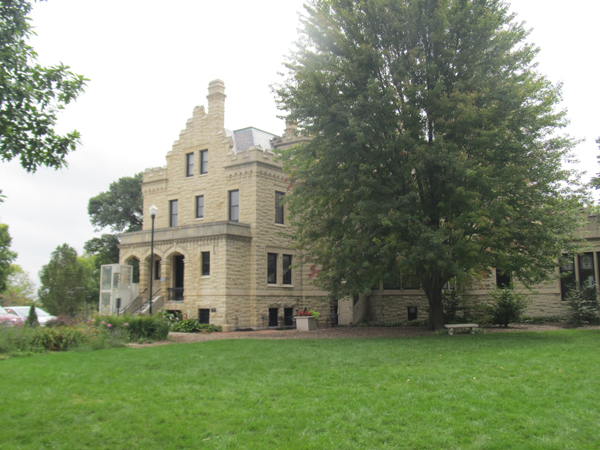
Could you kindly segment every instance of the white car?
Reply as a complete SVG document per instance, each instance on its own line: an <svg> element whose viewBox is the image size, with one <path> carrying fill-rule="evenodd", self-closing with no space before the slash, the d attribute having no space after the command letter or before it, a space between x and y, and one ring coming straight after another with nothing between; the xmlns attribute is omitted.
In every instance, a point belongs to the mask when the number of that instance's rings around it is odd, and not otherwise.
<svg viewBox="0 0 600 450"><path fill-rule="evenodd" d="M25 321L27 320L30 310L30 306L8 306L3 308L8 312L16 315L20 317ZM50 320L57 318L51 315L38 307L34 307L38 318L39 325L43 325Z"/></svg>

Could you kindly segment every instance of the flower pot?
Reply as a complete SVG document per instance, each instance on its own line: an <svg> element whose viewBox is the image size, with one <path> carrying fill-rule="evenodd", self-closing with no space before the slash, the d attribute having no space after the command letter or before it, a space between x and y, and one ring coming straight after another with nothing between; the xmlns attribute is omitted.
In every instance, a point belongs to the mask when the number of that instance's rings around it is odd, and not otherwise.
<svg viewBox="0 0 600 450"><path fill-rule="evenodd" d="M297 330L302 331L312 331L317 329L317 325L314 316L296 316L296 326Z"/></svg>

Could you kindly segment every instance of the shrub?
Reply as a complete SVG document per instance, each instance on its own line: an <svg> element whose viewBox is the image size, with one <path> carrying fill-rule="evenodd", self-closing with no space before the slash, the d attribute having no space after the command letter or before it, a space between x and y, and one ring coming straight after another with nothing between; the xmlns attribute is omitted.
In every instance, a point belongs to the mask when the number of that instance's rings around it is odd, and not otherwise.
<svg viewBox="0 0 600 450"><path fill-rule="evenodd" d="M161 314L155 314L150 316L140 315L128 315L97 316L94 321L96 327L102 328L114 333L118 330L125 335L127 335L129 340L135 341L144 340L166 340L169 332L170 322Z"/></svg>
<svg viewBox="0 0 600 450"><path fill-rule="evenodd" d="M177 332L189 333L198 332L221 332L223 328L219 325L207 324L200 324L197 320L193 319L189 319L174 323L172 326L172 331Z"/></svg>
<svg viewBox="0 0 600 450"><path fill-rule="evenodd" d="M53 319L48 321L45 325L47 327L54 327L71 326L75 325L76 321L73 317L65 315L60 315Z"/></svg>
<svg viewBox="0 0 600 450"><path fill-rule="evenodd" d="M507 327L510 323L519 322L528 304L527 295L515 291L512 281L509 286L503 289L497 288L490 292L492 299L492 304L488 306L488 312L491 317L491 323Z"/></svg>
<svg viewBox="0 0 600 450"><path fill-rule="evenodd" d="M34 305L31 305L28 316L26 322L27 325L31 327L36 327L40 325L38 319L36 311Z"/></svg>
<svg viewBox="0 0 600 450"><path fill-rule="evenodd" d="M585 324L598 322L598 312L600 308L597 298L597 287L593 282L589 282L581 286L574 286L567 294L567 308L569 309L568 322L578 326Z"/></svg>
<svg viewBox="0 0 600 450"><path fill-rule="evenodd" d="M455 323L464 321L465 315L467 308L465 299L461 296L459 294L457 290L443 292L442 296L443 314L445 323Z"/></svg>

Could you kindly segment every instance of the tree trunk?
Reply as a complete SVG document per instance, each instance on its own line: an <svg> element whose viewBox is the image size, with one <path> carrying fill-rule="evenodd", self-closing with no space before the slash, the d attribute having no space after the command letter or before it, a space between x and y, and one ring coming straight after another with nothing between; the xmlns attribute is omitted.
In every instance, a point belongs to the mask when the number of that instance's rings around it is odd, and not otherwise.
<svg viewBox="0 0 600 450"><path fill-rule="evenodd" d="M429 307L429 330L439 330L444 328L444 322L442 298L442 283L431 282L432 286L423 286L428 299Z"/></svg>

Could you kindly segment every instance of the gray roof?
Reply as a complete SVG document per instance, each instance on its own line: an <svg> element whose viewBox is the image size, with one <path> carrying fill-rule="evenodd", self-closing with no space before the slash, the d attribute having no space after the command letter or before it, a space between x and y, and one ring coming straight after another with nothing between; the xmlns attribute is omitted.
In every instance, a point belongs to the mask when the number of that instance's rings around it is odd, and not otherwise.
<svg viewBox="0 0 600 450"><path fill-rule="evenodd" d="M226 134L230 137L233 133L234 143L234 147L233 149L236 154L247 151L250 147L259 145L265 149L272 149L271 140L277 136L275 135L252 127L242 129L233 131L226 130Z"/></svg>

